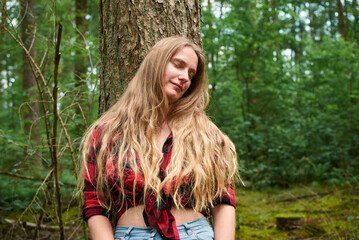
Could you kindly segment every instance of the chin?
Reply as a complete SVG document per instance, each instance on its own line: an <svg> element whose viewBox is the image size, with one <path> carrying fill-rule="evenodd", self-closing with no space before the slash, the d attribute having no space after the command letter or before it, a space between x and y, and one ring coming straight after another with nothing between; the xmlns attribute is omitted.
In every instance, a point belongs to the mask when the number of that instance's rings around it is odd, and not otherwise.
<svg viewBox="0 0 359 240"><path fill-rule="evenodd" d="M167 95L167 97L170 103L174 103L175 102L179 99L181 98L181 96L177 94L172 94L174 95Z"/></svg>

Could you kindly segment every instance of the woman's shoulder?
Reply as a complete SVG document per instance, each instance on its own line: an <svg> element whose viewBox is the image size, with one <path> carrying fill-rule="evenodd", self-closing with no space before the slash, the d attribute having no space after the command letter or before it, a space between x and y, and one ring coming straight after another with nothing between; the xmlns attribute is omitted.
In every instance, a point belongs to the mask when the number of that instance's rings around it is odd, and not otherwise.
<svg viewBox="0 0 359 240"><path fill-rule="evenodd" d="M107 131L108 125L110 123L111 119L106 119L108 120L104 120L96 122L95 122L91 128L90 127L89 133L91 137L90 138L91 145L96 144L96 145L100 143L103 136L106 131Z"/></svg>
<svg viewBox="0 0 359 240"><path fill-rule="evenodd" d="M104 119L104 120L100 118L101 119L99 119L91 125L93 126L89 128L92 129L92 132L102 132L106 131L106 129L110 126L113 121L114 120L110 118L108 119Z"/></svg>

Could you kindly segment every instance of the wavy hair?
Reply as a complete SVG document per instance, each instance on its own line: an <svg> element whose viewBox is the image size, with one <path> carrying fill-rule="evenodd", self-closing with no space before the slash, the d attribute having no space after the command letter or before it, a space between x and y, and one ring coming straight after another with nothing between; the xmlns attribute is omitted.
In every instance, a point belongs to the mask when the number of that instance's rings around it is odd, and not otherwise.
<svg viewBox="0 0 359 240"><path fill-rule="evenodd" d="M207 116L205 112L209 97L206 79L205 62L202 49L189 40L183 37L170 37L161 40L153 46L141 64L137 72L129 84L126 90L114 105L97 120L86 132L81 145L82 170L80 174L79 182L82 183L87 170L86 166L91 148L91 137L96 126L102 129L101 146L96 154L97 178L95 182L99 200L106 208L110 209L112 201L110 192L111 186L105 169L115 165L118 176L117 182L124 188L123 172L126 165L131 167L135 172L142 175L145 180L144 185L144 193L149 190L155 192L157 201L161 201L161 191L165 185L170 186L170 194L176 207L184 207L181 198L185 195L190 197L191 206L196 210L200 211L213 204L215 199L228 192L228 184L237 174L237 157L234 145L228 137L219 130ZM182 97L170 106L162 85L165 66L178 51L187 46L192 47L198 58L198 64L196 73L192 80L189 88ZM166 170L167 175L162 182L159 177L159 173L162 156L162 151L156 145L156 135L160 130L160 124L166 118L173 135L172 155L170 163ZM132 190L135 191L136 179ZM188 187L182 187L187 183Z"/></svg>

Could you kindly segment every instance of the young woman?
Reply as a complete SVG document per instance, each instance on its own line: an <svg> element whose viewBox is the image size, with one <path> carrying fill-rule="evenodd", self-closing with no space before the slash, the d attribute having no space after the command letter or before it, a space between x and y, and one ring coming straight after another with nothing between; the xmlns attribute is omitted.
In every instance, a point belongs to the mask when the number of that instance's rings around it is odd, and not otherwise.
<svg viewBox="0 0 359 240"><path fill-rule="evenodd" d="M215 239L234 239L235 225L235 198L232 179L237 175L237 162L235 148L230 139L219 130L206 115L205 108L208 103L208 93L205 70L205 61L201 49L184 37L171 37L160 40L149 52L136 74L121 97L101 118L97 120L87 132L82 143L82 178L85 201L83 207L83 215L88 224L92 239ZM111 212L115 213L116 230L114 235L110 219ZM214 230L204 217L209 214L213 216Z"/></svg>

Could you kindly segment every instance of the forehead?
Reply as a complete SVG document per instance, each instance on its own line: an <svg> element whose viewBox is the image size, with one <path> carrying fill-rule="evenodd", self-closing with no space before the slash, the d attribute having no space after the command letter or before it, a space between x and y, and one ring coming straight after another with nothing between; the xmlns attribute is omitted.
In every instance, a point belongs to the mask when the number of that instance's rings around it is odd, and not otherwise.
<svg viewBox="0 0 359 240"><path fill-rule="evenodd" d="M178 60L183 62L191 68L192 68L195 70L197 69L198 61L198 57L196 53L193 48L189 46L185 46L177 51L172 57L171 59L174 60Z"/></svg>

